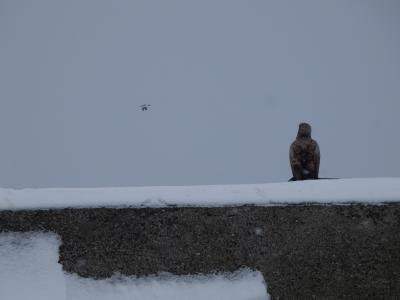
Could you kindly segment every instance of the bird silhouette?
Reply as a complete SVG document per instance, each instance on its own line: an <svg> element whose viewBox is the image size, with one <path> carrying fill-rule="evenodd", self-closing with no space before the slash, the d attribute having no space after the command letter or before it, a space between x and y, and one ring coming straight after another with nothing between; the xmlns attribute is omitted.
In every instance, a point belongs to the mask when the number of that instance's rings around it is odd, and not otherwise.
<svg viewBox="0 0 400 300"><path fill-rule="evenodd" d="M149 104L144 104L140 106L141 110L143 111L147 111L151 105Z"/></svg>

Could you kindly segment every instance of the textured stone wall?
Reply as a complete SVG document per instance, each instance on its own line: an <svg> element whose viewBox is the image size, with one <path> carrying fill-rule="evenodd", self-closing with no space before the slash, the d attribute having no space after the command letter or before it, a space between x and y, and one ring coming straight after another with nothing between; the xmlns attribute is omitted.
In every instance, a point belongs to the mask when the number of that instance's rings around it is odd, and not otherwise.
<svg viewBox="0 0 400 300"><path fill-rule="evenodd" d="M116 209L74 209L35 211L0 211L0 231L51 231L59 234L63 242L60 248L60 262L65 270L87 277L104 278L116 272L128 275L146 275L165 271L178 274L208 273L218 271L234 271L244 266L259 270L263 273L273 299L398 299L400 292L400 204L377 206L350 205L346 206L309 206L216 208Z"/></svg>

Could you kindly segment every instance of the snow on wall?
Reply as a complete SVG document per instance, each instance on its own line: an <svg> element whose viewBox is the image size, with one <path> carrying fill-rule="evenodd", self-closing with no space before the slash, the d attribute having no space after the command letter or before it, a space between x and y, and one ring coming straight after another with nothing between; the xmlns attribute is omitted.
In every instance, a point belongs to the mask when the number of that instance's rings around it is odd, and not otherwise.
<svg viewBox="0 0 400 300"><path fill-rule="evenodd" d="M172 206L185 207L215 207L248 205L265 206L307 203L338 204L349 203L365 203L376 204L400 201L400 178L365 178L361 179L348 179L293 182L262 184L193 186L128 187L110 188L64 188L30 189L15 190L11 189L0 189L0 210L19 210L103 207L168 207Z"/></svg>
<svg viewBox="0 0 400 300"><path fill-rule="evenodd" d="M27 233L0 233L0 299L19 300L128 300L155 300L159 299L168 300L201 300L205 299L214 300L269 300L263 277L260 272L248 270L242 270L232 274L184 276L176 276L169 274L140 278L120 276L115 276L109 279L97 280L81 277L63 272L61 265L57 263L60 240L56 235L31 232Z"/></svg>
<svg viewBox="0 0 400 300"><path fill-rule="evenodd" d="M56 233L62 240L59 250L59 261L65 271L87 277L102 279L110 278L116 272L129 276L145 276L165 272L182 275L219 272L234 272L244 267L260 271L268 283L268 291L273 299L391 299L400 294L398 279L400 272L400 203L379 205L320 205L213 207L185 207L161 209L149 208L112 208L0 211L0 233L45 231ZM9 260L3 251L0 255L0 274ZM34 255L21 261L28 263L42 257ZM0 299L14 299L5 297L0 295Z"/></svg>

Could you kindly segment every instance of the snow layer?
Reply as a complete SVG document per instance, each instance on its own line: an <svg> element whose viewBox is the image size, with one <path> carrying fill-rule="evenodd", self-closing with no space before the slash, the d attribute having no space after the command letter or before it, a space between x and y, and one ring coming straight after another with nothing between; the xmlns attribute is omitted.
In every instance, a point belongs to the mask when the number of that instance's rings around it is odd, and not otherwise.
<svg viewBox="0 0 400 300"><path fill-rule="evenodd" d="M263 277L261 273L248 270L244 270L233 274L218 275L180 276L176 276L165 274L159 277L155 276L142 279L122 278L113 278L106 280L98 280L79 278L75 276L67 276L67 300L165 300L258 300L265 300L270 298L267 295Z"/></svg>
<svg viewBox="0 0 400 300"><path fill-rule="evenodd" d="M262 184L228 185L192 186L129 187L113 188L70 188L28 189L17 190L9 189L0 189L0 210L81 208L88 207L167 207L171 206L188 207L212 207L250 205L263 206L308 203L340 204L347 203L366 203L377 204L387 202L400 202L400 178L364 178L362 179L348 179L308 181Z"/></svg>
<svg viewBox="0 0 400 300"><path fill-rule="evenodd" d="M54 234L34 233L2 233L0 237L0 299L25 300L158 300L205 300L264 300L269 299L261 273L248 270L243 270L233 273L220 275L176 276L165 274L143 278L134 278L118 276L105 280L97 280L84 278L74 275L64 273L58 261L58 254L59 240Z"/></svg>
<svg viewBox="0 0 400 300"><path fill-rule="evenodd" d="M25 300L53 300L63 299L60 295L66 295L66 285L61 265L57 263L58 259L58 250L60 242L58 238L53 234L21 233L16 234L10 233L0 235L0 299Z"/></svg>

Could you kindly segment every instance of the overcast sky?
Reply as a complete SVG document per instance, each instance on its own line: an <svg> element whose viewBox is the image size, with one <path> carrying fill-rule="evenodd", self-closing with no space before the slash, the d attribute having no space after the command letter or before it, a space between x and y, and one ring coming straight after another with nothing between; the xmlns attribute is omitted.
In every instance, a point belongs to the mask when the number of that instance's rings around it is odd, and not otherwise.
<svg viewBox="0 0 400 300"><path fill-rule="evenodd" d="M64 0L0 0L0 187L76 187L253 183L287 181L291 174L288 158L289 145L295 138L299 122L306 121L313 126L313 137L321 144L321 177L365 177L400 176L400 1L396 0L305 0L301 1L221 0L142 1L134 0ZM152 104L150 111L142 112L138 106L144 103Z"/></svg>

